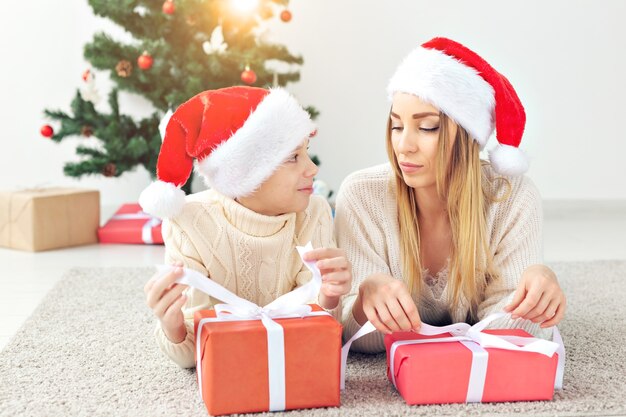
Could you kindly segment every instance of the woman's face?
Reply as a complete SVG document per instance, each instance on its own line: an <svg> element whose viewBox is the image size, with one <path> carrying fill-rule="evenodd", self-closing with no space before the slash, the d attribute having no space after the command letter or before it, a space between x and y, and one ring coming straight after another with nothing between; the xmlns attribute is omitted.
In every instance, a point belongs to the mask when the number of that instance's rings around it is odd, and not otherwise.
<svg viewBox="0 0 626 417"><path fill-rule="evenodd" d="M393 98L390 116L391 124L391 141L394 152L405 182L411 188L423 188L435 186L436 182L436 164L440 130L440 113L438 109L411 94L403 93L395 93ZM449 138L454 138L456 134L456 125L450 121L448 128Z"/></svg>
<svg viewBox="0 0 626 417"><path fill-rule="evenodd" d="M319 169L308 156L308 138L301 146L293 152L290 156L251 196L238 199L241 204L250 209L262 214L275 216L280 214L304 211L308 206L310 197L313 192L313 179Z"/></svg>

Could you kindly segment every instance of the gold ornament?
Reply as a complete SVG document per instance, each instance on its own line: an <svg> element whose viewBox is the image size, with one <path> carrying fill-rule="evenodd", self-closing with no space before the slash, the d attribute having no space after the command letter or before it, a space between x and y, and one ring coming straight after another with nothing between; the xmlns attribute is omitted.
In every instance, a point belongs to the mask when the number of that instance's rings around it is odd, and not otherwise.
<svg viewBox="0 0 626 417"><path fill-rule="evenodd" d="M116 175L117 168L115 164L113 163L107 163L104 167L102 173L105 177L112 177Z"/></svg>
<svg viewBox="0 0 626 417"><path fill-rule="evenodd" d="M84 125L81 130L81 135L82 135L88 138L93 134L93 129L92 127L88 125Z"/></svg>
<svg viewBox="0 0 626 417"><path fill-rule="evenodd" d="M122 60L120 61L119 61L115 68L118 76L125 78L129 77L132 73L132 63L126 60Z"/></svg>

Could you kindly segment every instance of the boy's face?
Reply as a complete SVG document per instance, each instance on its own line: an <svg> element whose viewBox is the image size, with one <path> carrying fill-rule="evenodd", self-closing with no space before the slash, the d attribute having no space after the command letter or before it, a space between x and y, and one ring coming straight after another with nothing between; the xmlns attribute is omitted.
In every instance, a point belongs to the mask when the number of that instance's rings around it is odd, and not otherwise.
<svg viewBox="0 0 626 417"><path fill-rule="evenodd" d="M308 206L310 197L313 192L313 179L319 169L308 156L308 138L301 146L293 152L290 156L251 196L237 199L242 205L261 214L274 216L287 213L304 211Z"/></svg>

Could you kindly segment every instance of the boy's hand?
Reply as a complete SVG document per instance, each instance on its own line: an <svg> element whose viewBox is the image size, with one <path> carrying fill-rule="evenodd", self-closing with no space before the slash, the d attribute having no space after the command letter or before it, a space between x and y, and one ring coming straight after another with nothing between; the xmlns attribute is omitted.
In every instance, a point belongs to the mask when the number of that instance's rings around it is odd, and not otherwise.
<svg viewBox="0 0 626 417"><path fill-rule="evenodd" d="M186 338L186 331L182 309L187 298L183 291L188 287L174 282L183 275L182 266L182 262L177 262L173 271L164 275L157 273L147 282L144 288L144 292L146 296L146 303L152 310L161 323L164 332L168 339L175 343L180 343Z"/></svg>
<svg viewBox="0 0 626 417"><path fill-rule="evenodd" d="M338 304L340 297L350 292L352 284L352 279L351 264L346 258L344 250L336 248L320 248L308 252L303 255L305 261L317 261L316 264L320 271L322 276L322 285L319 298L320 303L323 308L330 309L335 308Z"/></svg>

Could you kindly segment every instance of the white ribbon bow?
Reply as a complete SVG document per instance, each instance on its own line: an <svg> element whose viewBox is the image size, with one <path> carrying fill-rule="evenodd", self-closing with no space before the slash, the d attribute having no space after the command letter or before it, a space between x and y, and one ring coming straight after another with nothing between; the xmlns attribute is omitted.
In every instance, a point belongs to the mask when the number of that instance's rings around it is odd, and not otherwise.
<svg viewBox="0 0 626 417"><path fill-rule="evenodd" d="M214 306L216 317L200 319L196 336L196 356L198 360L202 357L201 335L204 324L208 322L252 320L261 320L267 331L268 352L269 390L270 400L269 411L280 411L285 410L285 366L284 337L283 328L272 319L282 318L298 318L312 316L331 315L324 311L313 312L311 307L305 303L316 300L322 284L321 274L314 261L306 261L302 261L312 273L313 277L308 283L280 297L263 307L257 305L236 295L199 272L184 268L184 275L175 282L190 286L224 302ZM197 362L197 372L201 399L202 397L202 369L201 364ZM297 247L300 256L313 249L310 242L304 247ZM157 269L162 273L170 272L173 267L166 265L157 265Z"/></svg>
<svg viewBox="0 0 626 417"><path fill-rule="evenodd" d="M139 212L133 213L117 214L111 217L115 220L137 220L146 219L147 221L142 228L142 241L147 244L153 244L154 242L152 236L152 229L162 223L161 219L150 215L142 211L137 211Z"/></svg>
<svg viewBox="0 0 626 417"><path fill-rule="evenodd" d="M502 312L492 314L472 326L466 323L457 323L443 327L433 326L423 323L420 328L419 334L429 336L439 335L443 333L449 333L453 336L445 336L437 338L424 339L402 340L393 343L389 352L390 370L393 384L397 388L394 363L396 349L401 345L450 342L460 342L474 353L466 402L481 402L488 360L488 353L484 348L496 348L516 351L533 352L552 357L555 352L559 353L555 385L556 390L562 388L562 383L564 370L565 352L559 330L554 326L553 341L529 337L525 337L489 334L482 331L493 321L511 314ZM341 389L345 388L345 369L348 353L352 342L363 336L376 330L369 320L342 348L342 364Z"/></svg>
<svg viewBox="0 0 626 417"><path fill-rule="evenodd" d="M510 316L510 313L499 312L491 314L484 319L471 326L466 323L458 323L441 327L422 324L420 328L419 334L429 336L445 333L451 333L452 337L440 338L447 341L469 341L474 342L485 348L492 348L539 353L544 355L550 357L558 350L559 344L552 341L531 337L525 337L489 334L482 332L491 322L506 316ZM425 339L428 340L438 340L436 339Z"/></svg>

